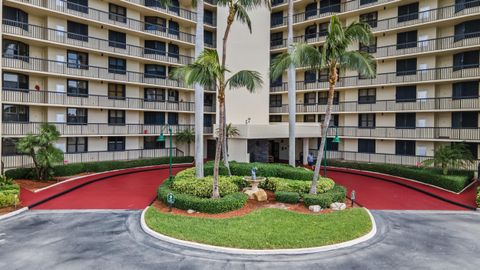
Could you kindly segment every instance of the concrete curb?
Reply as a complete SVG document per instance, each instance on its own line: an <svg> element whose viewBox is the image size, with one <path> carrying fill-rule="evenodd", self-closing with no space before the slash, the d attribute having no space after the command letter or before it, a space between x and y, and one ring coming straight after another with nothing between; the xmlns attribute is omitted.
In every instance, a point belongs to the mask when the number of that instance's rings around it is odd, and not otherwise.
<svg viewBox="0 0 480 270"><path fill-rule="evenodd" d="M241 249L215 246L188 241L181 240L164 235L154 231L148 227L145 221L145 214L149 207L146 207L142 212L140 221L142 230L149 235L155 238L169 243L187 247L199 249L212 252L218 252L232 254L261 255L298 255L307 254L330 251L353 246L367 241L374 237L378 231L374 217L368 209L364 208L369 215L372 223L372 228L370 232L363 236L349 241L336 244L319 247L294 249L268 249L264 250L248 249Z"/></svg>
<svg viewBox="0 0 480 270"><path fill-rule="evenodd" d="M0 216L0 221L16 216L24 212L29 210L29 208L28 207L25 207L21 208L12 212Z"/></svg>

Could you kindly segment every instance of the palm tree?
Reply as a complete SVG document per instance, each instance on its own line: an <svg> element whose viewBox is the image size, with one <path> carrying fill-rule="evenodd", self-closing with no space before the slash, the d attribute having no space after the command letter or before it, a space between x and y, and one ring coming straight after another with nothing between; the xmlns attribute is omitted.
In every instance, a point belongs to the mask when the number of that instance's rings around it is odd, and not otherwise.
<svg viewBox="0 0 480 270"><path fill-rule="evenodd" d="M190 147L191 143L195 140L195 134L193 130L191 129L186 129L176 134L176 141L179 143L183 143L187 144L187 156L190 156Z"/></svg>
<svg viewBox="0 0 480 270"><path fill-rule="evenodd" d="M473 162L474 158L471 152L465 144L461 143L458 143L450 145L442 145L440 148L436 150L432 159L428 159L422 162L426 166L437 166L441 168L444 175L447 175L449 169L456 168L467 169Z"/></svg>
<svg viewBox="0 0 480 270"><path fill-rule="evenodd" d="M230 138L235 137L240 135L240 133L237 127L233 126L233 124L232 123L228 123L230 124L226 125L226 142L227 140L226 152L228 155L228 138Z"/></svg>
<svg viewBox="0 0 480 270"><path fill-rule="evenodd" d="M289 53L285 53L277 57L272 64L272 78L278 78L292 63L298 67L307 67L311 69L328 72L328 79L329 85L327 106L322 131L322 138L319 149L313 178L310 190L310 194L316 194L321 162L323 158L325 143L326 145L327 132L331 117L335 87L338 80L338 71L344 72L347 70L355 70L364 76L373 77L376 72L376 66L373 57L367 53L360 51L352 51L347 48L357 42L364 44L369 44L372 36L372 33L369 25L364 23L355 22L344 28L341 23L338 17L334 15L331 19L328 27L328 31L325 42L320 53L316 48L306 44L295 44Z"/></svg>
<svg viewBox="0 0 480 270"><path fill-rule="evenodd" d="M296 75L295 66L292 62L288 68L288 101L289 123L289 166L295 166L295 152L296 142L295 144L296 137L295 133L296 117ZM293 0L288 0L288 22L287 44L289 53L292 53L293 37Z"/></svg>
<svg viewBox="0 0 480 270"><path fill-rule="evenodd" d="M225 80L226 76L230 71L221 64L217 52L209 49L205 49L194 63L175 69L172 74L172 78L183 79L187 85L199 84L205 86L215 85L218 89L219 116L218 139L216 145L213 179L212 194L212 198L219 198L218 181L219 171L219 167L224 136L226 130L225 125L225 116L224 112L225 102L225 88L233 89L245 87L248 91L252 92L257 88L261 86L262 82L260 73L256 71L246 70L242 70L232 75L229 79Z"/></svg>

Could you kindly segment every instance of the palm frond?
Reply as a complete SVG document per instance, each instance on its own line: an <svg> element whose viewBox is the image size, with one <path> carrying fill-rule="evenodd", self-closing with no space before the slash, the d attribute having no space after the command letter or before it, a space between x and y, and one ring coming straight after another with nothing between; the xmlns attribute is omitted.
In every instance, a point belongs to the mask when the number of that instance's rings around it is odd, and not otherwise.
<svg viewBox="0 0 480 270"><path fill-rule="evenodd" d="M243 70L236 73L229 78L226 83L229 87L231 89L243 87L247 88L248 91L253 92L257 88L261 87L262 83L262 79L260 73L256 71L247 70Z"/></svg>
<svg viewBox="0 0 480 270"><path fill-rule="evenodd" d="M376 64L374 58L369 54L364 52L354 51L345 51L341 56L339 60L339 66L344 69L357 70L360 74L371 78L375 76L376 72Z"/></svg>
<svg viewBox="0 0 480 270"><path fill-rule="evenodd" d="M218 80L222 75L224 71L222 69L219 60L217 52L209 49L205 49L200 55L195 62L185 66L177 68L169 75L174 79L183 80L188 86L192 86L197 83L205 87L208 87L216 84Z"/></svg>
<svg viewBox="0 0 480 270"><path fill-rule="evenodd" d="M270 75L272 79L276 79L282 76L283 72L289 68L293 64L295 68L319 69L324 66L322 59L321 53L314 47L305 43L297 43L292 45L290 52L285 52L279 55L273 59L271 64L270 71Z"/></svg>
<svg viewBox="0 0 480 270"><path fill-rule="evenodd" d="M252 32L252 27L250 18L246 9L244 6L237 4L235 5L236 15L237 20L244 24L246 24L251 34Z"/></svg>
<svg viewBox="0 0 480 270"><path fill-rule="evenodd" d="M350 43L358 41L359 42L366 45L369 45L373 36L371 30L370 25L366 23L358 22L354 22L347 27L344 32L345 32L345 37L348 41Z"/></svg>

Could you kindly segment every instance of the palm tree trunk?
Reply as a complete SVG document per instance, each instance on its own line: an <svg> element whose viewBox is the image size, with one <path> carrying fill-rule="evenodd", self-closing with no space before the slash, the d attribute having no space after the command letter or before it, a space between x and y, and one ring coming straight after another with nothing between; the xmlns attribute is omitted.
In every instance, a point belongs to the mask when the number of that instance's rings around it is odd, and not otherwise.
<svg viewBox="0 0 480 270"><path fill-rule="evenodd" d="M327 136L328 127L330 122L333 104L333 100L335 87L337 80L337 72L336 65L332 65L330 69L329 86L327 107L325 117L322 128L322 137L320 146L318 150L318 154L311 186L309 194L317 194L317 184L319 176L321 163L322 159L328 157L324 157L324 150L326 142Z"/></svg>
<svg viewBox="0 0 480 270"><path fill-rule="evenodd" d="M203 87L199 84L195 84L195 100L194 98L195 106L195 154L196 178L204 178L204 138L203 134L204 118L204 91ZM195 52L195 58L199 58L198 57L204 49L204 5L203 0L197 0L196 12L197 16L196 27Z"/></svg>
<svg viewBox="0 0 480 270"><path fill-rule="evenodd" d="M223 141L225 128L225 117L223 108L225 104L225 87L223 82L221 82L218 96L219 108L219 132L217 141L216 146L215 158L214 163L213 182L212 193L212 198L219 198L220 196L218 187L219 169L220 162L222 150Z"/></svg>
<svg viewBox="0 0 480 270"><path fill-rule="evenodd" d="M296 87L295 82L296 80L295 67L292 63L288 70L288 99L289 121L289 166L295 166L295 152L295 143L296 137L295 133L296 117ZM287 46L290 54L293 48L291 45L293 44L293 0L288 0L288 27Z"/></svg>

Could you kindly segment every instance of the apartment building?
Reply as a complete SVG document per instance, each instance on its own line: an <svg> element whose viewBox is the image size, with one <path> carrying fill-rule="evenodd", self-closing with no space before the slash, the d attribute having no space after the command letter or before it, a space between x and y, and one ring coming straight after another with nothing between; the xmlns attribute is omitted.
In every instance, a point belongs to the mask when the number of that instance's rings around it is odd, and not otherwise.
<svg viewBox="0 0 480 270"><path fill-rule="evenodd" d="M173 155L182 155L187 152L186 145L175 144L175 134L186 129L194 129L194 91L179 81L170 79L167 74L177 67L194 61L196 14L190 1L172 1L172 7L164 8L155 0L11 0L3 0L2 35L2 160L5 168L24 166L31 164L31 158L17 154L15 145L17 140L28 133L37 133L42 122L54 123L62 135L56 146L65 151L65 163L145 158L168 155L168 141L169 127L173 130ZM208 0L205 4L205 47L216 48L216 6ZM215 114L215 88L205 90L205 139L212 137ZM167 142L158 142L157 138L162 132L167 136Z"/></svg>
<svg viewBox="0 0 480 270"><path fill-rule="evenodd" d="M15 140L29 132L35 132L40 122L55 123L63 135L58 145L65 150L67 162L115 159L127 159L166 155L165 146L154 139L170 125L174 132L194 126L193 90L167 76L168 72L180 65L191 63L194 53L195 13L189 1L174 2L174 6L163 10L155 0L3 0L2 159L6 166L21 166L29 160L15 153ZM328 158L414 165L432 156L435 150L443 144L465 142L476 158L480 160L479 97L480 67L480 1L466 0L319 0L294 0L294 40L322 47L331 15L337 14L345 26L357 20L370 24L375 37L370 45L356 44L350 49L367 51L377 59L377 75L373 78L364 78L352 70L340 75L335 98L334 115L328 130ZM238 128L240 135L229 139L229 159L240 161L280 161L288 159L288 128L287 75L275 81L268 80L270 59L287 50L287 0L273 0L271 10L264 8L251 11L252 33L243 24L235 23L228 41L227 64L232 72L242 69L252 69L260 72L265 84L253 94L241 89L226 92L227 122ZM296 73L296 151L297 159L305 162L307 152L315 154L319 142L327 99L326 74L298 69ZM205 2L205 43L207 47L221 49L221 36L225 29L226 8L216 7L213 2ZM212 157L214 148L215 89L205 89L205 157ZM186 151L185 146L174 144L179 154ZM338 135L341 143L333 143L332 138Z"/></svg>

